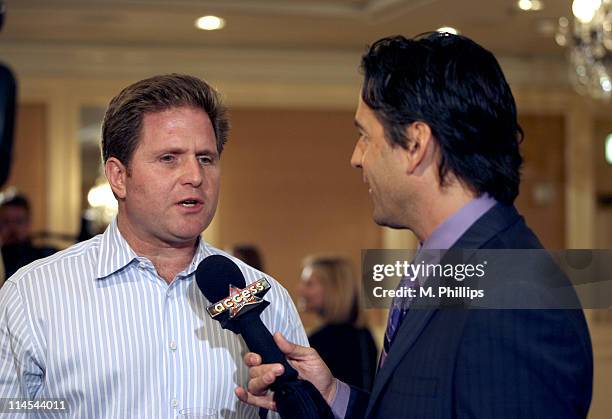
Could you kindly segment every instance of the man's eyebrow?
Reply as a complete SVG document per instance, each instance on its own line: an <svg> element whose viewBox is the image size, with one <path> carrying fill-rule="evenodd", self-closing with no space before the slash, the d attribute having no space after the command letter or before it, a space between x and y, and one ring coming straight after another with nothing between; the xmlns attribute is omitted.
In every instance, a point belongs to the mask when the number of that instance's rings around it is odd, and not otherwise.
<svg viewBox="0 0 612 419"><path fill-rule="evenodd" d="M206 149L200 150L196 152L197 155L201 155L218 156L218 154L219 154L216 148L212 149Z"/></svg>
<svg viewBox="0 0 612 419"><path fill-rule="evenodd" d="M178 154L183 153L186 151L185 150L179 147L165 147L167 148L162 148L158 150L157 151L158 154Z"/></svg>
<svg viewBox="0 0 612 419"><path fill-rule="evenodd" d="M354 124L359 130L364 131L365 131L364 127L355 119L353 120Z"/></svg>
<svg viewBox="0 0 612 419"><path fill-rule="evenodd" d="M167 147L157 151L156 154L160 155L167 154L183 154L189 151L185 148L177 147ZM218 156L218 153L215 147L211 149L202 149L195 152L196 155Z"/></svg>

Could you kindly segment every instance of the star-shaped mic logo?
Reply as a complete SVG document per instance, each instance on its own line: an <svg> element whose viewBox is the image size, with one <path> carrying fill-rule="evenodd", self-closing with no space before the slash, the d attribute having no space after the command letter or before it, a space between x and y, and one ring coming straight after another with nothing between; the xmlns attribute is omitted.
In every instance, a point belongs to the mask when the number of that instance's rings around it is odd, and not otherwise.
<svg viewBox="0 0 612 419"><path fill-rule="evenodd" d="M264 278L261 279L242 288L237 287L231 284L229 286L229 296L215 303L208 306L207 310L210 316L214 318L224 312L229 310L229 318L232 319L238 316L244 311L248 311L264 301L259 295L265 294L270 288L270 283Z"/></svg>
<svg viewBox="0 0 612 419"><path fill-rule="evenodd" d="M235 304L229 308L229 315L230 319L235 318L246 306L253 305L260 303L263 300L257 296L249 291L248 288L241 289L229 284L229 297Z"/></svg>

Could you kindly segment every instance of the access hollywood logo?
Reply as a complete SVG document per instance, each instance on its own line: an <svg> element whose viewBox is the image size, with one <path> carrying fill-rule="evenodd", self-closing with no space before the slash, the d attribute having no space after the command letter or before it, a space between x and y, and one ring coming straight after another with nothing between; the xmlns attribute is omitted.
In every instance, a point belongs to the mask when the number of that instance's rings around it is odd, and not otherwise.
<svg viewBox="0 0 612 419"><path fill-rule="evenodd" d="M269 282L264 277L250 284L246 287L242 289L229 284L229 296L219 301L208 306L207 310L210 316L214 318L229 310L229 318L232 319L239 315L243 310L247 310L254 307L263 301L258 294L263 296L271 287Z"/></svg>

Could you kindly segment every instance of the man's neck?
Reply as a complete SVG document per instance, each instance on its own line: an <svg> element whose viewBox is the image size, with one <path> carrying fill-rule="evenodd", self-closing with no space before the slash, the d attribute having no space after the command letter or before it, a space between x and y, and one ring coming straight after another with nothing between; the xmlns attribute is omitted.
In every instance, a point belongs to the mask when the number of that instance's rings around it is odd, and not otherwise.
<svg viewBox="0 0 612 419"><path fill-rule="evenodd" d="M128 225L122 222L122 218L119 216L117 222L118 229L123 237L135 253L139 256L145 257L153 263L157 272L169 285L176 276L176 275L184 270L193 259L196 250L197 242L197 238L187 242L177 243L165 243L160 240L153 242L144 239Z"/></svg>
<svg viewBox="0 0 612 419"><path fill-rule="evenodd" d="M474 193L468 189L458 184L454 184L443 189L438 190L436 194L431 194L423 199L419 209L416 211L417 215L411 228L413 232L421 242L425 242L437 228L454 214L466 205L476 197Z"/></svg>

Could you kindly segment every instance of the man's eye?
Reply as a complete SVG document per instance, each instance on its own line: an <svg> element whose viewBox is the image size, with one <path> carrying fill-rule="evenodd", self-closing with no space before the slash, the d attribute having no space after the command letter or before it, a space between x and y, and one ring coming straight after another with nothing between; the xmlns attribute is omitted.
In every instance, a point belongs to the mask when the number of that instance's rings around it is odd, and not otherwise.
<svg viewBox="0 0 612 419"><path fill-rule="evenodd" d="M175 156L171 155L164 155L160 157L160 161L167 163L169 162L173 162L175 160Z"/></svg>
<svg viewBox="0 0 612 419"><path fill-rule="evenodd" d="M212 158L209 156L201 156L197 159L199 159L200 164L205 165L209 165L213 163L213 158Z"/></svg>

